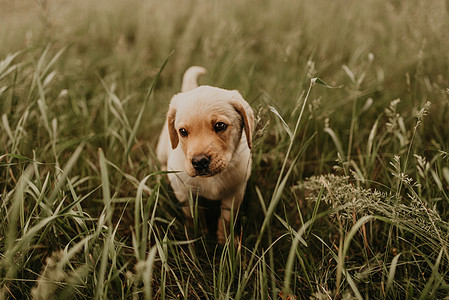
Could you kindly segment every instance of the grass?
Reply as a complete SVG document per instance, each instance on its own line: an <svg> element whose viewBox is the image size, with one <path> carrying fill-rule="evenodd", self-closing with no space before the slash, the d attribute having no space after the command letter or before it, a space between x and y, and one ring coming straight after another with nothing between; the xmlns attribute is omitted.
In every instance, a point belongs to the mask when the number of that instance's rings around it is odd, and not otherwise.
<svg viewBox="0 0 449 300"><path fill-rule="evenodd" d="M118 298L171 299L413 299L444 298L448 295L449 129L448 7L446 2L350 1L239 1L231 4L199 0L178 2L133 0L66 3L13 1L3 3L0 15L0 299ZM257 125L253 150L253 168L243 205L227 245L217 246L213 236L185 231L182 213L153 153L170 97L179 91L183 71L190 65L202 65L209 70L200 83L239 90L256 112ZM192 196L194 209L200 210L212 204Z"/></svg>

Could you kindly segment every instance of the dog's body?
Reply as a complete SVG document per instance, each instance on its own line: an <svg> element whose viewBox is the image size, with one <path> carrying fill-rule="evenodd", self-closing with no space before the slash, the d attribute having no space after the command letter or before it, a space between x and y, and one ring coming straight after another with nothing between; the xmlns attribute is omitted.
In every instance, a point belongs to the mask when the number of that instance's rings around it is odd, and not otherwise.
<svg viewBox="0 0 449 300"><path fill-rule="evenodd" d="M182 92L172 98L167 116L167 121L159 139L157 150L157 155L164 170L177 172L168 174L171 186L187 217L191 218L191 211L188 204L189 195L205 197L210 200L220 200L222 207L221 217L218 222L217 238L220 243L224 243L231 216L231 210L237 211L244 195L247 181L250 175L251 165L251 139L254 126L254 118L252 109L237 91L231 91L209 86L197 86L197 77L205 73L205 69L198 67L191 67L186 72L183 79Z"/></svg>

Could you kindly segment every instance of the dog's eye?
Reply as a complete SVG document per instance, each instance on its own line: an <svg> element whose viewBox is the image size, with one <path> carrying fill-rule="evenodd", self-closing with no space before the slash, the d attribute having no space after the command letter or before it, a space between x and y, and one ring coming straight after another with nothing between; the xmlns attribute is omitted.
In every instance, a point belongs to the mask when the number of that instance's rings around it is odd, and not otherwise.
<svg viewBox="0 0 449 300"><path fill-rule="evenodd" d="M216 133L226 130L228 125L222 122L219 122L215 124L214 127L215 132L218 132Z"/></svg>
<svg viewBox="0 0 449 300"><path fill-rule="evenodd" d="M188 133L186 129L182 128L181 129L180 127L179 132L182 137L187 137L188 135Z"/></svg>

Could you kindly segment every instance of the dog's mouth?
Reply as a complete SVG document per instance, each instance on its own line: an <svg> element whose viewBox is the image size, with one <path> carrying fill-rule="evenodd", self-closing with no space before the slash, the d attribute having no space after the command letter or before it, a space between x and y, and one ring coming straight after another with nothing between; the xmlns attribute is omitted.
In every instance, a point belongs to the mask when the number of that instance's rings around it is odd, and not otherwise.
<svg viewBox="0 0 449 300"><path fill-rule="evenodd" d="M203 172L196 172L195 177L197 176L200 177L210 177L214 175L216 175L206 171L201 171Z"/></svg>
<svg viewBox="0 0 449 300"><path fill-rule="evenodd" d="M210 170L203 170L201 171L196 171L195 178L196 176L205 178L214 176L215 175L221 172L217 171L214 172Z"/></svg>

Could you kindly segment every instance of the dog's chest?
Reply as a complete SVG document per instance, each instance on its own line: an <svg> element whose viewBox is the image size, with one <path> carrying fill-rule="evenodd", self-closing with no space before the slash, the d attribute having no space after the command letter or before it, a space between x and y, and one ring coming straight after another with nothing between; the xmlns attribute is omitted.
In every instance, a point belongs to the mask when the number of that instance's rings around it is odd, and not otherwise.
<svg viewBox="0 0 449 300"><path fill-rule="evenodd" d="M219 176L223 174L219 174L209 178L192 178L191 182L188 183L197 194L201 196L210 200L221 200L227 198L231 195L235 194L237 187L241 186L240 181L235 177L223 176Z"/></svg>

